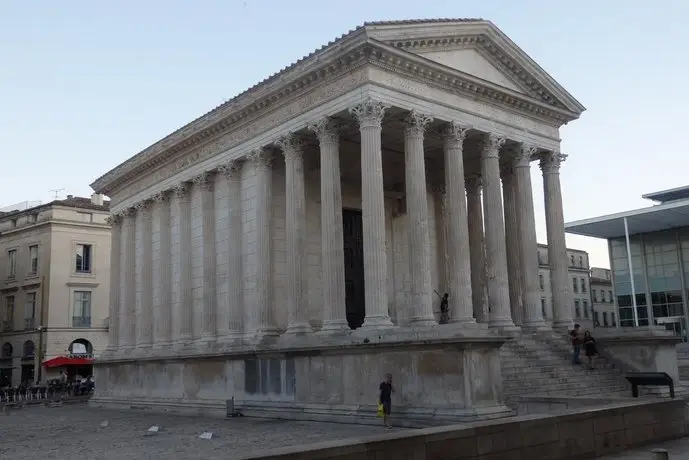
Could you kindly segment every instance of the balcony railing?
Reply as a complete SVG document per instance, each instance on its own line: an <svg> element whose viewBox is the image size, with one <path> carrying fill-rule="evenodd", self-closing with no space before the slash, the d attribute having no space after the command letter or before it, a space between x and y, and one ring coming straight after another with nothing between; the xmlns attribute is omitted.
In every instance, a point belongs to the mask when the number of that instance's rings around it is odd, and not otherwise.
<svg viewBox="0 0 689 460"><path fill-rule="evenodd" d="M24 329L27 330L31 330L36 328L36 323L35 318L25 318L24 321Z"/></svg>
<svg viewBox="0 0 689 460"><path fill-rule="evenodd" d="M78 316L72 318L72 326L76 328L90 328L91 326L91 317L78 317Z"/></svg>

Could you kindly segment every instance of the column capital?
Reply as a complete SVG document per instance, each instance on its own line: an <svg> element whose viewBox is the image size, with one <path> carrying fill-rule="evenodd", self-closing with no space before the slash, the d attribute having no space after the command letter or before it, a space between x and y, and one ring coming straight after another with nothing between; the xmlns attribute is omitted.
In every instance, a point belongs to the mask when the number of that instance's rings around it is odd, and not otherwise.
<svg viewBox="0 0 689 460"><path fill-rule="evenodd" d="M465 139L470 128L468 127L459 125L458 123L454 121L446 124L441 133L444 139L445 147L462 147Z"/></svg>
<svg viewBox="0 0 689 460"><path fill-rule="evenodd" d="M483 138L482 158L499 157L499 151L501 147L506 143L506 139L497 135L498 134L489 133Z"/></svg>
<svg viewBox="0 0 689 460"><path fill-rule="evenodd" d="M480 192L482 185L482 177L478 174L473 174L465 177L465 185L467 193L476 193Z"/></svg>
<svg viewBox="0 0 689 460"><path fill-rule="evenodd" d="M155 203L160 204L165 203L169 200L170 196L167 190L158 193L154 195L152 199Z"/></svg>
<svg viewBox="0 0 689 460"><path fill-rule="evenodd" d="M187 182L181 182L177 184L173 187L173 192L177 198L182 199L188 197L190 189L189 183Z"/></svg>
<svg viewBox="0 0 689 460"><path fill-rule="evenodd" d="M227 180L234 181L241 179L241 174L243 163L243 159L233 159L222 165L218 167L219 173L223 174Z"/></svg>
<svg viewBox="0 0 689 460"><path fill-rule="evenodd" d="M530 164L532 160L538 149L536 146L529 144L522 143L516 151L512 161L513 168L519 168L521 167L530 168Z"/></svg>
<svg viewBox="0 0 689 460"><path fill-rule="evenodd" d="M349 109L349 113L356 118L361 128L362 127L381 127L382 120L384 116L385 110L389 107L381 102L368 98L359 104Z"/></svg>
<svg viewBox="0 0 689 460"><path fill-rule="evenodd" d="M149 200L143 200L143 201L136 203L135 206L136 212L145 217L149 217L150 216L150 212L149 212L151 208L150 204L151 204Z"/></svg>
<svg viewBox="0 0 689 460"><path fill-rule="evenodd" d="M280 149L283 155L287 161L298 159L302 158L305 145L304 139L300 136L291 132L290 132L275 141L275 143Z"/></svg>
<svg viewBox="0 0 689 460"><path fill-rule="evenodd" d="M121 225L122 221L122 216L119 214L110 214L106 219L106 223L112 226L117 226Z"/></svg>
<svg viewBox="0 0 689 460"><path fill-rule="evenodd" d="M271 153L268 149L263 148L259 148L254 150L249 153L248 158L257 169L262 169L266 170L271 168L273 159L272 151Z"/></svg>
<svg viewBox="0 0 689 460"><path fill-rule="evenodd" d="M192 180L193 184L205 190L212 190L213 186L213 173L209 171L206 171L196 176Z"/></svg>
<svg viewBox="0 0 689 460"><path fill-rule="evenodd" d="M540 167L543 173L558 174L562 163L567 159L567 155L561 153L557 151L551 151L546 153L541 157L540 162Z"/></svg>
<svg viewBox="0 0 689 460"><path fill-rule="evenodd" d="M429 123L433 121L433 118L425 114L413 110L406 116L404 121L405 131L405 136L423 136L424 133Z"/></svg>
<svg viewBox="0 0 689 460"><path fill-rule="evenodd" d="M342 124L339 122L329 117L324 117L316 122L309 125L308 129L316 134L320 144L328 144L326 143L334 144L339 142L339 130Z"/></svg>
<svg viewBox="0 0 689 460"><path fill-rule="evenodd" d="M136 214L136 209L133 207L129 207L120 211L118 214L121 218L121 219L130 218L128 220L126 221L131 223L134 220L132 219Z"/></svg>

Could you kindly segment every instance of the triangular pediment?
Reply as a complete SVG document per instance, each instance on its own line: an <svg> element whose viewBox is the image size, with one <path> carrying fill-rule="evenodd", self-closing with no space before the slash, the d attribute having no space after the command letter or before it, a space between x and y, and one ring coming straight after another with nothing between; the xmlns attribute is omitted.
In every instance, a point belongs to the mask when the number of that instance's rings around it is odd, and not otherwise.
<svg viewBox="0 0 689 460"><path fill-rule="evenodd" d="M585 110L583 106L531 58L491 22L478 19L467 20L428 20L369 23L364 26L369 37L386 44L417 55L456 70L473 76L518 93L523 94L559 109L568 111L577 116Z"/></svg>

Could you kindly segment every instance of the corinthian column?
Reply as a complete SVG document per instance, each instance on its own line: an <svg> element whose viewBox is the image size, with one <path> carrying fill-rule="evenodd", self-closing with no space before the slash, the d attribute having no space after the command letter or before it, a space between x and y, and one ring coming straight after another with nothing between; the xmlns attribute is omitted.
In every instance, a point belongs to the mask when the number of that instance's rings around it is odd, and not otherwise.
<svg viewBox="0 0 689 460"><path fill-rule="evenodd" d="M365 307L366 313L363 328L392 327L392 323L389 314L388 302L386 238L382 153L381 147L382 121L386 107L383 103L367 99L359 105L348 110L359 122L361 139L362 208L365 288Z"/></svg>
<svg viewBox="0 0 689 460"><path fill-rule="evenodd" d="M137 228L138 234L136 239L140 244L140 248L137 249L137 284L136 289L137 293L136 338L136 344L137 348L143 348L150 347L153 341L152 332L152 262L152 220L150 202L144 201L136 205L137 213Z"/></svg>
<svg viewBox="0 0 689 460"><path fill-rule="evenodd" d="M189 342L192 338L193 324L194 314L193 309L192 286L192 269L191 265L192 255L191 201L189 183L179 183L175 188L175 194L177 199L178 211L178 220L179 254L178 277L177 281L179 292L179 300L175 314L177 318L178 330L177 339L181 345Z"/></svg>
<svg viewBox="0 0 689 460"><path fill-rule="evenodd" d="M467 207L464 175L463 152L463 143L468 130L453 122L446 127L444 134L444 169L446 189L445 205L446 235L446 252L448 256L449 308L451 322L471 323L475 322L472 304L473 297L470 252L470 239L468 227Z"/></svg>
<svg viewBox="0 0 689 460"><path fill-rule="evenodd" d="M483 216L481 193L482 185L480 175L469 175L465 181L467 201L469 253L470 253L472 301L474 318L480 323L489 323L489 314L487 292L487 283L485 267L485 250Z"/></svg>
<svg viewBox="0 0 689 460"><path fill-rule="evenodd" d="M228 284L227 305L220 310L218 316L218 334L229 336L233 338L240 336L243 330L244 308L242 249L241 173L243 164L241 160L233 160L220 168L220 172L224 174L228 183L228 267L226 280Z"/></svg>
<svg viewBox="0 0 689 460"><path fill-rule="evenodd" d="M522 144L514 157L513 162L516 197L516 207L519 213L518 223L519 227L519 250L521 291L523 308L523 327L534 328L548 328L544 320L540 303L538 279L538 261L536 228L530 169L531 160L536 151L535 147Z"/></svg>
<svg viewBox="0 0 689 460"><path fill-rule="evenodd" d="M428 231L428 217L425 163L423 142L426 127L432 121L431 117L412 111L405 120L405 173L407 213L407 225L409 237L409 258L412 288L412 311L411 323L418 325L430 325L436 323L432 306L432 286L430 262L430 247Z"/></svg>
<svg viewBox="0 0 689 460"><path fill-rule="evenodd" d="M216 254L214 184L212 173L204 172L193 179L194 184L201 189L202 227L203 282L203 299L201 340L206 341L215 340L216 334L217 308L216 285Z"/></svg>
<svg viewBox="0 0 689 460"><path fill-rule="evenodd" d="M172 314L171 308L172 300L172 284L171 231L170 206L169 193L161 192L154 197L158 213L159 231L159 246L157 278L153 281L157 286L158 294L153 305L154 317L154 347L168 346L172 338L171 318Z"/></svg>
<svg viewBox="0 0 689 460"><path fill-rule="evenodd" d="M312 328L306 318L307 311L306 260L306 204L304 184L303 140L291 132L276 142L285 157L286 181L286 230L288 297L288 324L286 332L293 334L311 332Z"/></svg>
<svg viewBox="0 0 689 460"><path fill-rule="evenodd" d="M511 317L508 281L507 258L506 251L499 163L499 150L506 140L490 133L484 140L481 162L481 166L483 185L483 204L485 223L486 260L488 292L490 307L490 327L515 328Z"/></svg>
<svg viewBox="0 0 689 460"><path fill-rule="evenodd" d="M123 302L123 308L120 309L119 321L120 327L121 347L128 349L134 348L136 343L136 273L134 269L136 261L135 221L136 217L134 208L128 208L122 212L123 220L123 235L124 255L122 267L122 272L123 281L120 285Z"/></svg>
<svg viewBox="0 0 689 460"><path fill-rule="evenodd" d="M316 134L320 145L321 201L321 235L322 255L324 319L321 331L337 331L349 329L346 317L344 263L342 205L339 150L339 139L336 123L328 118L324 118L308 128Z"/></svg>
<svg viewBox="0 0 689 460"><path fill-rule="evenodd" d="M271 303L271 295L273 278L271 230L272 224L272 153L264 149L259 149L252 152L249 157L254 167L256 175L256 266L256 282L257 320L255 334L260 337L278 335L274 314Z"/></svg>
<svg viewBox="0 0 689 460"><path fill-rule="evenodd" d="M540 164L543 174L546 221L548 245L548 254L553 304L554 327L569 327L572 321L572 304L569 287L568 270L568 262L564 226L564 221L560 177L559 173L561 164L567 156L556 152L549 152L542 157Z"/></svg>
<svg viewBox="0 0 689 460"><path fill-rule="evenodd" d="M120 313L121 271L121 251L122 229L122 218L118 215L112 215L108 218L111 226L111 240L110 295L109 318L108 332L109 340L107 349L109 353L116 352L119 346L119 317Z"/></svg>
<svg viewBox="0 0 689 460"><path fill-rule="evenodd" d="M511 315L515 325L521 326L523 313L520 266L519 210L517 206L516 189L516 182L512 165L512 157L503 166L501 173L503 187L504 211L504 219L505 225L507 260L509 294Z"/></svg>

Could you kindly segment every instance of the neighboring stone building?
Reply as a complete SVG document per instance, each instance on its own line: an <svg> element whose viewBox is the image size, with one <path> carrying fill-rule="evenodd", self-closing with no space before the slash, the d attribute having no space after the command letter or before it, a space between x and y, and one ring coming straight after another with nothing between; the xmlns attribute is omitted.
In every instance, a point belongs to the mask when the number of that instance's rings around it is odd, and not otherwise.
<svg viewBox="0 0 689 460"><path fill-rule="evenodd" d="M611 269L592 267L590 272L591 297L593 308L593 316L596 327L617 327L617 310L615 300L612 278L612 273Z"/></svg>
<svg viewBox="0 0 689 460"><path fill-rule="evenodd" d="M43 362L86 350L86 354L99 354L107 345L108 298L110 275L110 226L106 221L109 215L109 202L104 202L101 195L95 195L90 199L69 196L65 199L20 210L0 213L0 374L1 386L10 382L15 385L23 381L33 381L51 374L50 368L46 373L38 370Z"/></svg>
<svg viewBox="0 0 689 460"><path fill-rule="evenodd" d="M588 328L593 325L593 314L591 308L591 300L589 274L589 265L588 252L581 250L567 248L568 276L572 301L571 306L571 313L573 320ZM543 314L550 321L554 319L551 285L551 272L548 255L548 246L544 244L538 244L539 276L539 288L541 292L540 302Z"/></svg>
<svg viewBox="0 0 689 460"><path fill-rule="evenodd" d="M113 239L110 348L96 364L98 391L93 404L157 407L223 412L230 397L247 414L338 420L374 418L378 384L384 372L394 372L400 397L395 419L459 421L507 414L501 385L499 348L505 339L498 333L518 330L515 324L547 330L539 301L537 248L530 169L535 160L543 171L555 326L566 327L572 323L572 301L564 232L559 168L566 156L559 153L560 126L577 118L585 108L490 22L481 20L371 22L332 42L144 150L95 181L92 188L113 198ZM437 326L437 298L433 291L448 292L450 324Z"/></svg>

